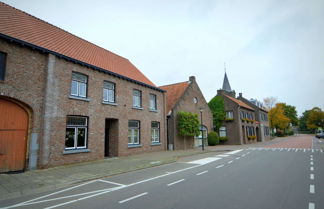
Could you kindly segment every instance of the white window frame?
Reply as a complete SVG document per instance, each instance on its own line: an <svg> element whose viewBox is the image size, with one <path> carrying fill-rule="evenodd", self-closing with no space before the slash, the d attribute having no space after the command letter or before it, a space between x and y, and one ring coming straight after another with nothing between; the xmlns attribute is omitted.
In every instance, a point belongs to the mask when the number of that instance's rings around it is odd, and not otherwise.
<svg viewBox="0 0 324 209"><path fill-rule="evenodd" d="M76 97L87 98L87 90L88 80L88 76L80 73L74 72L72 72L71 90L70 95ZM73 92L73 86L76 85L76 93ZM76 78L78 77L82 78L83 76L83 79ZM82 88L83 90L85 92L82 92Z"/></svg>
<svg viewBox="0 0 324 209"><path fill-rule="evenodd" d="M234 116L233 111L226 111L226 119L234 119Z"/></svg>
<svg viewBox="0 0 324 209"><path fill-rule="evenodd" d="M142 108L142 92L140 90L134 89L133 90L133 107L136 108ZM138 96L137 94L138 92Z"/></svg>
<svg viewBox="0 0 324 209"><path fill-rule="evenodd" d="M151 122L151 143L160 143L160 123L155 121ZM157 125L157 127L153 127L153 123L156 123Z"/></svg>
<svg viewBox="0 0 324 209"><path fill-rule="evenodd" d="M150 110L156 111L157 109L157 96L155 94L151 94L149 95L150 99L149 104Z"/></svg>
<svg viewBox="0 0 324 209"><path fill-rule="evenodd" d="M227 135L226 128L227 127L223 126L219 128L219 136L222 137L226 137Z"/></svg>
<svg viewBox="0 0 324 209"><path fill-rule="evenodd" d="M115 96L115 89L116 91L115 83L108 81L104 81L103 94L103 101L105 102L112 103L116 103Z"/></svg>
<svg viewBox="0 0 324 209"><path fill-rule="evenodd" d="M79 149L83 149L87 148L87 141L88 123L88 118L83 116L67 116L67 120L66 129L74 129L74 147L65 147L65 150L72 150ZM84 118L85 120L85 124L83 125L69 125L68 122L68 118L74 118L72 117L77 118ZM77 134L79 129L85 129L84 144L84 146L78 146L78 134Z"/></svg>
<svg viewBox="0 0 324 209"><path fill-rule="evenodd" d="M130 127L128 123L128 145L139 145L140 143L140 121L136 120L129 120L129 124L131 122L135 122L137 123L137 127ZM135 130L139 131L138 132L137 137L137 141L136 143L135 136ZM130 141L132 142L129 142Z"/></svg>

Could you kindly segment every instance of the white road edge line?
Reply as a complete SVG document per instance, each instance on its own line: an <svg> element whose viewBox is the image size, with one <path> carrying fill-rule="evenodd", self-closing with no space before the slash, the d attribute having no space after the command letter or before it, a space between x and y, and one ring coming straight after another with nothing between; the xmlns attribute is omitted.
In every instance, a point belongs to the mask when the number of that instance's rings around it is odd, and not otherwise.
<svg viewBox="0 0 324 209"><path fill-rule="evenodd" d="M118 202L121 204L129 201L143 196L149 194L146 192L144 193L142 193L138 195L131 197L121 201Z"/></svg>
<svg viewBox="0 0 324 209"><path fill-rule="evenodd" d="M315 204L310 202L309 205L308 209L315 209Z"/></svg>
<svg viewBox="0 0 324 209"><path fill-rule="evenodd" d="M238 157L234 159L238 160L241 159L239 158L241 157Z"/></svg>
<svg viewBox="0 0 324 209"><path fill-rule="evenodd" d="M220 168L224 166L223 164L218 166L215 168Z"/></svg>
<svg viewBox="0 0 324 209"><path fill-rule="evenodd" d="M235 154L242 151L242 149L238 150L237 150L225 153L226 154Z"/></svg>
<svg viewBox="0 0 324 209"><path fill-rule="evenodd" d="M168 184L167 185L168 187L181 182L185 180L186 179L182 179Z"/></svg>
<svg viewBox="0 0 324 209"><path fill-rule="evenodd" d="M310 185L310 193L313 194L315 193L315 186L314 185Z"/></svg>
<svg viewBox="0 0 324 209"><path fill-rule="evenodd" d="M99 181L98 179L98 181L111 184L119 186L126 186L124 184L120 184L118 183L105 180L100 179Z"/></svg>
<svg viewBox="0 0 324 209"><path fill-rule="evenodd" d="M310 179L313 180L314 180L314 174L310 174Z"/></svg>
<svg viewBox="0 0 324 209"><path fill-rule="evenodd" d="M228 164L230 164L234 161L229 161Z"/></svg>
<svg viewBox="0 0 324 209"><path fill-rule="evenodd" d="M208 172L208 170L195 174L198 176L204 174Z"/></svg>

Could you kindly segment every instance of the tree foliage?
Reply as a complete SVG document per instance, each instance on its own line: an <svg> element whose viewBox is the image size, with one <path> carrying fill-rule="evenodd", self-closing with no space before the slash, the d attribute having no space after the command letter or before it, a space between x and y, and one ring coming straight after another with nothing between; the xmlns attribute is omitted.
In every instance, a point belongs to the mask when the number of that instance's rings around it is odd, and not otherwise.
<svg viewBox="0 0 324 209"><path fill-rule="evenodd" d="M278 103L281 104L284 110L284 115L289 118L291 123L293 124L291 125L297 126L298 124L298 120L296 108L295 106L288 105L285 103Z"/></svg>
<svg viewBox="0 0 324 209"><path fill-rule="evenodd" d="M311 111L312 110L307 110L303 112L302 115L299 120L299 129L303 131L305 131L309 130L307 126L307 121L309 117L309 115Z"/></svg>
<svg viewBox="0 0 324 209"><path fill-rule="evenodd" d="M263 102L265 107L268 111L274 107L277 102L277 98L273 97L267 97L263 99Z"/></svg>
<svg viewBox="0 0 324 209"><path fill-rule="evenodd" d="M306 123L308 129L312 129L313 130L319 128L324 128L324 113L320 108L316 107L309 111L308 117Z"/></svg>
<svg viewBox="0 0 324 209"><path fill-rule="evenodd" d="M200 123L198 117L198 115L193 113L180 111L182 112L178 112L177 116L177 120L178 132L180 136L197 136L200 134L200 130L199 129Z"/></svg>
<svg viewBox="0 0 324 209"><path fill-rule="evenodd" d="M268 114L269 116L270 127L282 130L286 129L289 126L290 120L284 113L284 108L282 103L278 103L277 105L270 110Z"/></svg>
<svg viewBox="0 0 324 209"><path fill-rule="evenodd" d="M222 124L224 120L226 115L225 116L224 102L223 98L220 96L215 96L208 104L208 105L211 110L213 117L213 124L214 126L216 131L218 131Z"/></svg>

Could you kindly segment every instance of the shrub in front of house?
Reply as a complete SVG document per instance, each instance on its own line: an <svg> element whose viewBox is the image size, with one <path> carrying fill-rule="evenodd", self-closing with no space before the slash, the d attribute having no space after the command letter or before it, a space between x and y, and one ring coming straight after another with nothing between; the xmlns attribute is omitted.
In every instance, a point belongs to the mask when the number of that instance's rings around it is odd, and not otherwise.
<svg viewBox="0 0 324 209"><path fill-rule="evenodd" d="M219 137L219 141L221 142L225 142L228 141L228 137L224 136L225 137Z"/></svg>
<svg viewBox="0 0 324 209"><path fill-rule="evenodd" d="M212 132L208 133L208 145L210 146L214 146L218 144L219 144L219 137L217 133L215 132Z"/></svg>

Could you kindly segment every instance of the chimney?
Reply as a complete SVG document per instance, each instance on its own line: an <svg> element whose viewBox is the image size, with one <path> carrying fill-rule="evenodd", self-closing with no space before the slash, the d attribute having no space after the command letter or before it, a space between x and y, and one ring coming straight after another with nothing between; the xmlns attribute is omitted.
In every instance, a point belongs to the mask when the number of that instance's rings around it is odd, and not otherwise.
<svg viewBox="0 0 324 209"><path fill-rule="evenodd" d="M239 98L242 98L243 97L241 92L240 94L239 92Z"/></svg>
<svg viewBox="0 0 324 209"><path fill-rule="evenodd" d="M195 76L191 76L190 75L189 80L191 83L194 82L195 82Z"/></svg>

